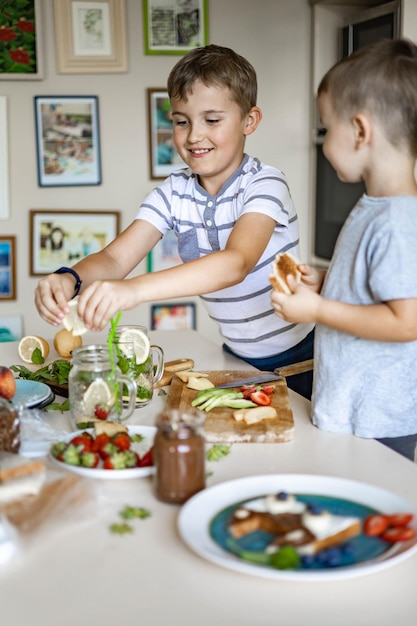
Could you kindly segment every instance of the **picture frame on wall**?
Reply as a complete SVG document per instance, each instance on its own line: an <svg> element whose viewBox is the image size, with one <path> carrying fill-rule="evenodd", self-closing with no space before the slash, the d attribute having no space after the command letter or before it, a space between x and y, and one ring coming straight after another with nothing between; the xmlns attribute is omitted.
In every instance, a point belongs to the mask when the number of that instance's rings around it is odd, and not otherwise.
<svg viewBox="0 0 417 626"><path fill-rule="evenodd" d="M150 178L154 180L163 179L173 172L187 166L180 157L173 142L173 135L171 107L169 98L166 89L160 88L147 88L148 112L148 129L149 151L149 162Z"/></svg>
<svg viewBox="0 0 417 626"><path fill-rule="evenodd" d="M91 0L87 1L65 0L54 0L55 41L57 72L63 74L112 73L128 72L127 32L126 17L126 0Z"/></svg>
<svg viewBox="0 0 417 626"><path fill-rule="evenodd" d="M4 342L17 341L21 339L23 335L23 328L22 317L19 315L15 315L11 316L0 316L0 342Z"/></svg>
<svg viewBox="0 0 417 626"><path fill-rule="evenodd" d="M156 303L151 306L151 330L167 330L196 329L196 305L192 302L177 302L173 303Z"/></svg>
<svg viewBox="0 0 417 626"><path fill-rule="evenodd" d="M11 235L12 236L0 236L0 300L16 300L16 237Z"/></svg>
<svg viewBox="0 0 417 626"><path fill-rule="evenodd" d="M107 210L99 211L77 210L68 211L58 210L35 210L30 210L30 239L29 243L30 253L30 276L47 275L62 266L70 267L83 258L94 252L98 252L113 240L120 233L120 212Z"/></svg>
<svg viewBox="0 0 417 626"><path fill-rule="evenodd" d="M37 146L38 181L40 187L97 185L101 184L101 169L98 100L97 96L34 96L35 108Z"/></svg>
<svg viewBox="0 0 417 626"><path fill-rule="evenodd" d="M0 80L43 80L43 66L41 0L19 0L19 2L11 0L2 3L2 9L0 13Z"/></svg>
<svg viewBox="0 0 417 626"><path fill-rule="evenodd" d="M208 41L208 0L143 0L143 11L145 54L150 55L166 54L179 55L184 54L194 48L206 45Z"/></svg>

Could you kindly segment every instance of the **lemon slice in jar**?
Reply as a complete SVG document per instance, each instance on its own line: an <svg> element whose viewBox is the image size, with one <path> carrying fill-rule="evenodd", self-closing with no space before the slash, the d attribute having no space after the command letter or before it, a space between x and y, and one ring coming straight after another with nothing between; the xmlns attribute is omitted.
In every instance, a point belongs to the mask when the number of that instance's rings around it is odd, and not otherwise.
<svg viewBox="0 0 417 626"><path fill-rule="evenodd" d="M66 330L72 332L73 336L80 336L86 333L88 329L85 326L83 322L78 315L77 309L78 305L78 296L69 302L70 311L63 319L63 324Z"/></svg>
<svg viewBox="0 0 417 626"><path fill-rule="evenodd" d="M101 379L97 379L90 384L83 397L83 411L86 416L94 415L95 409L98 404L101 407L110 409L114 403L114 395L105 381Z"/></svg>
<svg viewBox="0 0 417 626"><path fill-rule="evenodd" d="M135 354L136 364L142 364L148 359L150 352L150 341L147 335L142 330L135 328L131 328L122 331L119 336L118 341L119 347L124 356L129 357L130 355L130 350L129 345L125 346L122 344L133 344L134 354Z"/></svg>

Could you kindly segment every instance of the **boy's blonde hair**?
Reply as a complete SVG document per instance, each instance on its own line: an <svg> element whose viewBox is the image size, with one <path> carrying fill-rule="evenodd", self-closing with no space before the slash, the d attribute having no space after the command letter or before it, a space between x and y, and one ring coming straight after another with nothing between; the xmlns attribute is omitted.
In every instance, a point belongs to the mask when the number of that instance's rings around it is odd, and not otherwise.
<svg viewBox="0 0 417 626"><path fill-rule="evenodd" d="M346 119L361 111L369 113L377 118L384 129L388 140L395 146L405 145L412 156L417 157L417 46L411 41L404 39L388 39L363 47L331 68L322 79L318 89L318 96L324 93L329 95L336 114L340 117Z"/></svg>
<svg viewBox="0 0 417 626"><path fill-rule="evenodd" d="M185 56L181 58L171 71L168 78L168 93L170 98L187 100L188 94L192 93L193 84L198 80L209 86L228 87L234 101L239 105L243 116L247 114L252 107L256 106L257 94L257 80L256 73L252 65L245 58L228 48L212 44L207 46L194 49Z"/></svg>

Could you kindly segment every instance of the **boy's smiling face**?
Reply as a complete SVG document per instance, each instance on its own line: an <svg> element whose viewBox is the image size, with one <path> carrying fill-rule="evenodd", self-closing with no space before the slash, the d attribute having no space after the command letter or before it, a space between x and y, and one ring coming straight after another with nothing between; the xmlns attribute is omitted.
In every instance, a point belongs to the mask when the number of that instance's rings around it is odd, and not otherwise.
<svg viewBox="0 0 417 626"><path fill-rule="evenodd" d="M261 111L255 106L247 115L243 116L239 105L234 101L228 88L214 85L209 86L197 80L186 100L180 99L171 99L173 115L173 135L175 144L179 154L183 160L199 178L200 183L211 195L217 193L225 182L233 173L241 163L244 151L245 137L253 132L261 119Z"/></svg>

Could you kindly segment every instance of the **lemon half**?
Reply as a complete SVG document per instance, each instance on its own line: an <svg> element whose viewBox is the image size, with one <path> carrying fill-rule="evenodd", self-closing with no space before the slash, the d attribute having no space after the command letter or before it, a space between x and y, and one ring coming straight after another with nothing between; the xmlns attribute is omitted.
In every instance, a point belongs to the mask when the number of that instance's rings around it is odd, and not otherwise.
<svg viewBox="0 0 417 626"><path fill-rule="evenodd" d="M78 296L69 302L70 311L63 319L63 324L66 330L70 331L75 336L80 336L86 333L88 329L85 326L83 322L78 315L77 306L78 308Z"/></svg>
<svg viewBox="0 0 417 626"><path fill-rule="evenodd" d="M24 362L28 363L32 363L32 355L35 349L39 348L42 356L45 360L48 357L50 349L48 342L43 338L39 336L24 336L20 341L18 345L18 352L19 356Z"/></svg>
<svg viewBox="0 0 417 626"><path fill-rule="evenodd" d="M150 352L150 341L146 333L136 328L129 328L121 332L118 339L118 344L121 351L126 357L130 357L130 348L129 344L133 344L134 353L137 364L142 364L148 359ZM126 346L122 344L127 344Z"/></svg>

